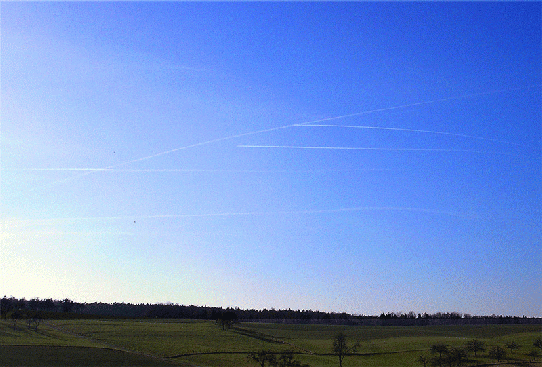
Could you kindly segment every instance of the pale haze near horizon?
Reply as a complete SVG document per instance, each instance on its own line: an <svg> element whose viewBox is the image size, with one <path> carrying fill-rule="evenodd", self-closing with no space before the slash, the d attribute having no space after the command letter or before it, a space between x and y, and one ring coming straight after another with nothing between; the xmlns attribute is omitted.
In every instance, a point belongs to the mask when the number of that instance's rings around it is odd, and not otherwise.
<svg viewBox="0 0 542 367"><path fill-rule="evenodd" d="M1 296L69 298L81 302L166 302L227 307L308 309L363 314L387 312L449 312L541 316L542 293L541 248L541 3L136 3L18 2L1 4L1 109L0 142Z"/></svg>

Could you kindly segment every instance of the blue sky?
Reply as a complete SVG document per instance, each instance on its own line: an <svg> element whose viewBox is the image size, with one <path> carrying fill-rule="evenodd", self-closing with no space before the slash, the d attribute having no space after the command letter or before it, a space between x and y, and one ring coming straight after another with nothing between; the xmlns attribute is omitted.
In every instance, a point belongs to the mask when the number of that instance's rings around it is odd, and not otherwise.
<svg viewBox="0 0 542 367"><path fill-rule="evenodd" d="M384 312L460 312L480 314L542 315L541 192L541 3L530 3L334 3L58 2L1 4L1 286L6 296L68 298L83 302L159 302L249 308L288 308L372 314Z"/></svg>

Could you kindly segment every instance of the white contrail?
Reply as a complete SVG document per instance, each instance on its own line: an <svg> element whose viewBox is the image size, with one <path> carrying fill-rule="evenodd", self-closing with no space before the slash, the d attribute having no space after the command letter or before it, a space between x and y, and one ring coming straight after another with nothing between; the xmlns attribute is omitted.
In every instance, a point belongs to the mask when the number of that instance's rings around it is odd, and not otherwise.
<svg viewBox="0 0 542 367"><path fill-rule="evenodd" d="M457 217L476 218L480 216L475 213L466 213L447 211L413 207L403 207L385 206L381 207L371 206L361 206L359 207L351 207L331 209L310 210L277 211L227 212L192 214L166 214L148 215L87 217L56 218L42 219L20 219L2 220L3 224L8 225L21 224L30 225L48 225L61 222L86 221L98 221L123 220L134 221L136 225L138 220L147 219L180 218L197 218L220 217L255 216L280 215L299 215L304 214L308 215L327 214L346 212L377 211L397 211L416 212L439 215L444 215Z"/></svg>
<svg viewBox="0 0 542 367"><path fill-rule="evenodd" d="M147 160L179 151L206 145L219 142L233 139L251 135L274 131L287 128L293 125L284 126L266 129L250 132L219 138L206 141L185 146L165 151L155 154L132 160L105 167L101 171L106 170L124 166L133 163L135 163ZM90 174L99 171L97 170L95 171L88 171L80 175L73 176L62 180L56 181L51 184L52 185L63 183L77 178L83 177Z"/></svg>
<svg viewBox="0 0 542 367"><path fill-rule="evenodd" d="M354 207L331 209L309 210L285 211L255 212L229 212L221 213L199 214L162 215L148 216L144 218L159 218L208 217L240 216L253 216L276 215L323 214L346 212L373 211L397 211L420 212L431 214L446 215L460 217L478 217L478 215L473 213L462 213L412 207L382 207L364 206L362 207Z"/></svg>
<svg viewBox="0 0 542 367"><path fill-rule="evenodd" d="M337 172L371 171L396 171L399 169L379 168L365 168L343 169L324 169L302 170L240 170L208 169L121 169L108 167L110 168L27 168L15 169L11 168L3 169L5 171L34 171L83 172L82 174L53 182L48 185L49 187L91 174L97 172L115 172L138 173L165 173L169 172L186 173L314 173ZM37 189L35 188L30 190L33 191Z"/></svg>
<svg viewBox="0 0 542 367"><path fill-rule="evenodd" d="M475 139L495 142L508 144L512 145L521 146L520 144L502 140L482 137L464 134L453 133L449 132L427 130L403 128L391 127L370 126L358 125L345 125L323 124L299 124L295 126L304 127L327 127L348 128L363 129L386 130L393 131L410 132L421 133L436 134L459 137Z"/></svg>
<svg viewBox="0 0 542 367"><path fill-rule="evenodd" d="M316 173L327 172L360 171L395 171L398 169L380 168L363 168L341 169L323 169L301 170L260 170L220 169L139 169L91 168L7 168L3 171L76 171L85 172L89 171L96 172L117 172L140 173L165 173L169 172L188 173Z"/></svg>
<svg viewBox="0 0 542 367"><path fill-rule="evenodd" d="M497 154L508 155L507 153L501 152L487 152L475 150L463 149L453 149L431 148L392 148L370 147L352 147L330 146L297 146L275 145L239 145L236 147L243 148L265 148L288 149L297 149L318 150L316 149L325 150L353 150L376 151L388 151L411 152L459 152L468 153L491 154Z"/></svg>
<svg viewBox="0 0 542 367"><path fill-rule="evenodd" d="M479 96L513 91L540 87L540 84L531 86L489 91L462 95L453 97L442 98L433 100L395 106L376 109L363 111L355 113L337 116L315 120L302 123L291 124L265 129L258 130L209 140L172 149L143 157L104 167L106 169L121 167L132 163L136 163L172 153L179 151L220 142L239 138L247 136L266 133L297 126L301 126L316 123L334 120L386 111L402 109L406 108L431 104L448 101L464 99ZM53 182L51 185L62 183L91 174L99 171L89 171L79 175L73 176L69 178Z"/></svg>
<svg viewBox="0 0 542 367"><path fill-rule="evenodd" d="M288 125L291 126L302 126L307 125L313 123L323 122L327 121L352 117L379 112L389 111L398 109L402 109L406 108L437 103L441 102L471 98L479 96L501 93L534 88L538 88L542 86L542 85L533 85L529 86L509 89L494 90L490 91L468 94L463 95L432 100L428 101L424 101L415 103L383 108L370 110L344 115L321 119L320 120L298 124Z"/></svg>

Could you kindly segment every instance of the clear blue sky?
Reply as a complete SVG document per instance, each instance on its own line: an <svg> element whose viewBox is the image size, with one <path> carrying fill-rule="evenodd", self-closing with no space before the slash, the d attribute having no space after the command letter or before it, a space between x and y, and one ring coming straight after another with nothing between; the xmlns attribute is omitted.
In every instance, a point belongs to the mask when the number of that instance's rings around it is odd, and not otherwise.
<svg viewBox="0 0 542 367"><path fill-rule="evenodd" d="M288 308L372 314L384 312L462 312L476 314L542 315L541 125L541 3L404 3L312 3L68 2L8 3L1 3L1 296L69 298L81 302L159 302L249 308Z"/></svg>

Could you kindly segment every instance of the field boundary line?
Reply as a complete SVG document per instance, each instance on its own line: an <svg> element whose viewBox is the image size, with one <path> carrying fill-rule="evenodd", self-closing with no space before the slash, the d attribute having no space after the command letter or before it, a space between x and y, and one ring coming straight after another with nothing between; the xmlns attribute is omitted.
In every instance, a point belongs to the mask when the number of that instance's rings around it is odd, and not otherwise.
<svg viewBox="0 0 542 367"><path fill-rule="evenodd" d="M313 351L306 349L280 339L271 335L267 334L257 331L252 331L252 330L240 327L234 327L235 330L239 331L243 331L244 333L239 332L240 334L260 340L267 341L274 343L288 345L296 349L301 351L306 354L313 355L317 355Z"/></svg>
<svg viewBox="0 0 542 367"><path fill-rule="evenodd" d="M346 354L349 356L373 356L377 355L396 354L412 352L424 352L430 350L427 348L423 349L405 350L397 351L379 352L357 353L352 353ZM336 356L336 354L332 353L317 353L314 355L321 356Z"/></svg>
<svg viewBox="0 0 542 367"><path fill-rule="evenodd" d="M206 355L210 355L225 354L229 355L234 354L243 354L247 355L251 353L252 352L246 351L233 351L229 352L225 351L220 351L222 352L200 352L184 353L176 355L163 357L166 358L171 359L185 357L193 356Z"/></svg>
<svg viewBox="0 0 542 367"><path fill-rule="evenodd" d="M165 362L170 362L166 357L162 357L140 351L132 350L113 344L109 342L98 339L82 334L80 334L70 330L67 330L57 325L55 325L49 321L43 323L53 329L65 334L81 338L92 342L98 344L104 345L104 347L96 347L94 348L116 350L146 357L158 360ZM189 363L187 366L191 366Z"/></svg>

